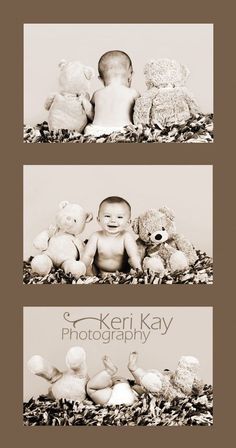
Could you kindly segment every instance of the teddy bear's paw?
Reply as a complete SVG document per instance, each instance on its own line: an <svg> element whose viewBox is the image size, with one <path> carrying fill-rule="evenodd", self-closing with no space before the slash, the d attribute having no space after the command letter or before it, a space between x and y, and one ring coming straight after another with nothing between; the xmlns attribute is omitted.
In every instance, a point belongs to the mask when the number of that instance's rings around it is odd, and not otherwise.
<svg viewBox="0 0 236 448"><path fill-rule="evenodd" d="M66 274L67 274L71 273L73 277L75 277L77 280L82 276L86 274L86 267L83 262L74 260L66 260L63 264L62 266Z"/></svg>
<svg viewBox="0 0 236 448"><path fill-rule="evenodd" d="M188 261L184 253L180 251L177 251L171 255L169 262L170 268L172 272L181 271L185 271L187 268L188 270L189 265Z"/></svg>
<svg viewBox="0 0 236 448"><path fill-rule="evenodd" d="M146 257L143 262L143 269L145 270L149 269L149 271L159 274L161 275L162 277L165 271L164 265L161 259L156 257Z"/></svg>
<svg viewBox="0 0 236 448"><path fill-rule="evenodd" d="M32 272L35 273L36 273L41 276L45 276L49 274L52 268L53 264L50 258L45 254L39 254L41 255L36 255L33 259L31 263Z"/></svg>

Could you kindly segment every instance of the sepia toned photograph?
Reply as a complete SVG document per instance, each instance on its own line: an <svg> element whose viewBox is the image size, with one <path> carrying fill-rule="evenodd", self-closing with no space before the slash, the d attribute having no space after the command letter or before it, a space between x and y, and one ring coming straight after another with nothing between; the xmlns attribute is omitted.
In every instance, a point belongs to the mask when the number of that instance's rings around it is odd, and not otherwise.
<svg viewBox="0 0 236 448"><path fill-rule="evenodd" d="M23 367L24 389L23 421L25 426L209 426L213 425L212 320L212 307L207 307L24 307L24 353Z"/></svg>
<svg viewBox="0 0 236 448"><path fill-rule="evenodd" d="M24 24L24 143L213 143L213 24L206 23L198 24L123 24L54 24Z"/></svg>
<svg viewBox="0 0 236 448"><path fill-rule="evenodd" d="M24 170L24 190L23 283L28 284L133 284L213 284L212 212L212 165L33 165L25 165Z"/></svg>

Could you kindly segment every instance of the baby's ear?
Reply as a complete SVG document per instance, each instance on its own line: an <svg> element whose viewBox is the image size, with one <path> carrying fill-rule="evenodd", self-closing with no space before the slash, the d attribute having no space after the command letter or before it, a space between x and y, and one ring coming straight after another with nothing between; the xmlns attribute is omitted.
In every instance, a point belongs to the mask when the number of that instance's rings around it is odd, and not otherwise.
<svg viewBox="0 0 236 448"><path fill-rule="evenodd" d="M87 213L86 222L86 223L90 222L93 218L93 214L91 213Z"/></svg>
<svg viewBox="0 0 236 448"><path fill-rule="evenodd" d="M93 68L89 67L84 67L84 73L85 77L89 80L95 76L95 72L94 72Z"/></svg>
<svg viewBox="0 0 236 448"><path fill-rule="evenodd" d="M66 207L69 203L69 201L61 201L59 205L59 208L62 209Z"/></svg>
<svg viewBox="0 0 236 448"><path fill-rule="evenodd" d="M139 218L135 218L132 222L132 227L133 231L137 234L139 233Z"/></svg>

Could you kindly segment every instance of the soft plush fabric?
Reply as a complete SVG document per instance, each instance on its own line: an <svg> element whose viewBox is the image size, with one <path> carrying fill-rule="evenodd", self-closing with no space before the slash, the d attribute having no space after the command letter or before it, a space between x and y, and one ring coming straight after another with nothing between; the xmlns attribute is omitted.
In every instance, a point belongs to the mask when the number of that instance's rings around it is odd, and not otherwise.
<svg viewBox="0 0 236 448"><path fill-rule="evenodd" d="M197 250L197 260L194 265L184 272L182 272L171 274L170 272L161 279L158 274L154 274L147 272L140 273L140 272L110 274L103 278L99 277L83 276L77 281L71 274L67 274L61 269L55 269L54 267L50 273L43 277L33 274L30 263L31 260L23 262L23 283L28 284L75 284L176 284L213 284L213 263L212 258L207 256L206 253Z"/></svg>
<svg viewBox="0 0 236 448"><path fill-rule="evenodd" d="M54 401L46 396L41 396L36 399L31 399L26 403L24 403L23 414L24 426L94 426L193 426L197 425L202 426L211 426L213 423L213 388L209 385L205 385L202 395L198 396L193 395L184 399L175 399L172 403L159 400L151 394L143 394L138 401L131 406L118 405L114 406L100 405L95 405L92 401L88 399L81 403L62 400L58 401Z"/></svg>
<svg viewBox="0 0 236 448"><path fill-rule="evenodd" d="M191 117L184 125L175 125L161 129L158 125L148 126L150 125L127 126L124 132L115 132L108 136L95 137L93 136L85 136L80 133L66 130L54 131L49 131L48 123L44 122L33 127L24 125L24 142L27 143L213 143L213 114L198 114L194 117Z"/></svg>

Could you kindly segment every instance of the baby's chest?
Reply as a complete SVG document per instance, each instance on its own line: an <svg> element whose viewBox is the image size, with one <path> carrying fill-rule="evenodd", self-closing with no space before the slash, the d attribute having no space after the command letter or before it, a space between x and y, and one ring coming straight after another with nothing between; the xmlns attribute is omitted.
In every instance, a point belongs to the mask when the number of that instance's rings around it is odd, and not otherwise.
<svg viewBox="0 0 236 448"><path fill-rule="evenodd" d="M102 239L98 241L98 251L97 251L99 256L110 257L117 256L121 256L123 255L125 250L124 246L124 242L123 239L119 238L117 239Z"/></svg>

